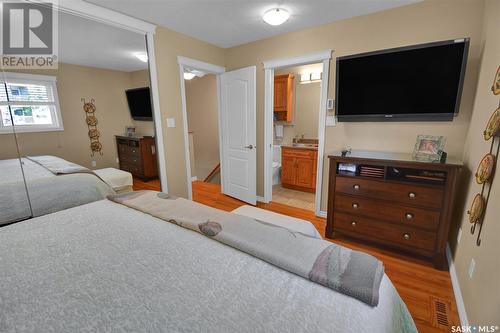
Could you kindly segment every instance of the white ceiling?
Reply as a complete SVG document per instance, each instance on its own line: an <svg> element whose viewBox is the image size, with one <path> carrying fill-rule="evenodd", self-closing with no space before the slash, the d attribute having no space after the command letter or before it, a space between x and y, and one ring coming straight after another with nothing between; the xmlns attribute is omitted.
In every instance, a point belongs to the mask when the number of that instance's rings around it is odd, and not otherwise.
<svg viewBox="0 0 500 333"><path fill-rule="evenodd" d="M130 72L138 70L147 69L147 64L138 60L133 54L137 52L146 52L146 47L145 36L140 34L99 23L64 13L59 15L59 27L58 31L59 35L59 62L108 69Z"/></svg>
<svg viewBox="0 0 500 333"><path fill-rule="evenodd" d="M86 1L124 13L134 17L160 25L224 48L230 47L286 33L324 24L343 19L367 14L417 2L422 0L278 0L274 1L262 0L86 0ZM261 18L265 10L279 6L291 12L291 18L281 26L275 27L265 24Z"/></svg>

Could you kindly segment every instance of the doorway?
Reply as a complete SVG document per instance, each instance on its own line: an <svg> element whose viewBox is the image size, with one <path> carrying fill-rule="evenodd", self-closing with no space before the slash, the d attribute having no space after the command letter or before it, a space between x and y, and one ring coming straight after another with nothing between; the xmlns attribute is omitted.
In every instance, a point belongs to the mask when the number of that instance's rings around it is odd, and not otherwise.
<svg viewBox="0 0 500 333"><path fill-rule="evenodd" d="M266 150L264 156L264 202L277 202L292 206L314 211L317 216L321 216L321 200L324 148L324 138L329 71L329 64L331 57L331 50L299 57L264 62L265 72L265 136L264 140Z"/></svg>
<svg viewBox="0 0 500 333"><path fill-rule="evenodd" d="M191 149L189 144L185 144L185 151L188 197L192 200L192 179L198 180L197 172L201 172L200 177L208 181L216 177L219 172L222 193L251 204L256 204L256 70L255 66L238 69L228 72L222 67L179 56L180 75L184 138L186 143L192 142ZM209 132L212 142L209 155L205 150L197 154L196 143L205 144L196 132ZM215 78L217 94L213 94L214 89L207 86L195 89L191 89L193 85L185 82L194 79L201 85L204 80L209 81L213 74ZM191 91L198 91L197 96L191 96L189 102L185 94ZM198 111L194 110L188 111L189 105L197 105ZM213 111L208 115L199 112L208 113L207 107L217 110L217 114ZM198 130L191 129L195 123L199 123ZM214 138L216 132L218 137L218 148ZM203 160L201 167L195 165ZM204 118L206 122L199 122L200 118ZM196 99L203 99L200 104ZM213 92L208 96L208 90ZM215 99L218 105L215 108ZM220 162L215 165L216 159ZM204 154L205 159L200 159ZM211 163L205 163L208 159Z"/></svg>

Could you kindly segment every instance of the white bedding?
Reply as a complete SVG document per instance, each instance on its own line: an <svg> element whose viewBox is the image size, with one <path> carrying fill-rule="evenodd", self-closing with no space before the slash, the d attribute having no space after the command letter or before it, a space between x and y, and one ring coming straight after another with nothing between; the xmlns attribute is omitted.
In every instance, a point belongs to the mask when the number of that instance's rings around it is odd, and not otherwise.
<svg viewBox="0 0 500 333"><path fill-rule="evenodd" d="M381 283L379 305L373 308L366 304L290 273L197 233L123 206L103 200L0 228L0 332L275 332L377 332L386 333L417 332L406 308L389 279L385 275Z"/></svg>

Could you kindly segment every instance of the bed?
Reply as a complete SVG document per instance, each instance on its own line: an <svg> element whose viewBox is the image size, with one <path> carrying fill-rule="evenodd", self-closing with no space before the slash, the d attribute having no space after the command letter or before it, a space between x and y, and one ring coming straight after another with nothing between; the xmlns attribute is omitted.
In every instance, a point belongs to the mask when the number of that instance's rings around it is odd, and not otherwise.
<svg viewBox="0 0 500 333"><path fill-rule="evenodd" d="M17 159L0 160L0 209L0 225L25 219L34 216L38 216L103 199L108 195L115 192L97 176L87 169L59 158L51 156L43 156L41 157L25 157ZM55 169L50 169L40 163L36 162L37 158L45 158L40 161L55 161L60 165L68 167L66 174L63 167L58 173ZM63 193L65 195L53 195ZM20 162L23 167L21 171Z"/></svg>
<svg viewBox="0 0 500 333"><path fill-rule="evenodd" d="M404 304L387 276L383 276L379 290L380 298L375 308L356 299L331 290L192 231L108 200L102 200L0 228L0 332L109 332L377 332L416 332L414 324Z"/></svg>

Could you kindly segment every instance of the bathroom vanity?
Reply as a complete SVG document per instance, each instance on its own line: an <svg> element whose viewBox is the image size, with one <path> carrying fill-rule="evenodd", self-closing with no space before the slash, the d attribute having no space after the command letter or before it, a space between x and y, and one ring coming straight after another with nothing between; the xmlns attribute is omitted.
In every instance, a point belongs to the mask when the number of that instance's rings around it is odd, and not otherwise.
<svg viewBox="0 0 500 333"><path fill-rule="evenodd" d="M302 145L281 146L282 153L281 170L281 183L282 187L288 188L296 190L315 193L316 187L317 161L317 147L310 145Z"/></svg>

